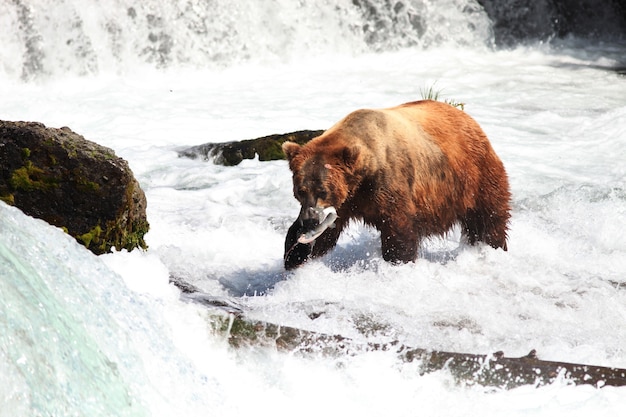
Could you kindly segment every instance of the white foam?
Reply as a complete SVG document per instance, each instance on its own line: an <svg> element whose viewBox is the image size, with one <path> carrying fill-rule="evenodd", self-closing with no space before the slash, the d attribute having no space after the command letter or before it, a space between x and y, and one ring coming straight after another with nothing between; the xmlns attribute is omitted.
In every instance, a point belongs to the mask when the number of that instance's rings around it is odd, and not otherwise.
<svg viewBox="0 0 626 417"><path fill-rule="evenodd" d="M246 66L231 69L153 73L147 72L123 79L58 80L42 85L0 84L0 115L3 119L40 121L55 127L67 125L88 138L112 148L129 161L148 197L148 253L120 253L104 256L106 267L118 271L130 297L149 297L161 309L173 335L171 343L190 365L179 372L199 372L208 382L196 390L195 381L171 370L163 392L165 405L189 407L189 415L203 415L207 403L217 415L292 414L294 409L313 416L331 409L349 414L378 415L388 409L399 415L414 415L416 408L427 414L464 415L553 415L566 409L571 415L614 414L626 407L621 390L560 385L487 394L484 389L455 387L444 374L418 376L414 365L401 363L385 353L335 359L279 354L262 349L233 352L208 331L202 310L179 302L167 277L182 278L215 296L236 296L255 318L373 341L397 338L409 345L484 354L502 349L509 356L522 356L535 347L541 358L626 367L626 294L622 287L626 266L624 166L626 117L626 84L613 72L585 66L596 61L535 47L494 52L442 48L429 51L411 50L323 62L305 61L268 67ZM377 233L354 224L331 255L287 274L282 270L283 238L300 207L292 196L291 175L285 162L246 161L237 167L219 167L203 161L178 158L175 151L179 146L255 137L294 130L326 128L355 108L393 105L420 98L420 89L435 81L447 97L461 102L484 128L509 172L514 196L508 253L486 247L458 247L458 233L426 244L417 263L392 267L381 260ZM12 362L0 366L16 377L17 391L3 390L7 405L37 392L22 382ZM157 363L158 354L132 350L146 364ZM155 410L160 402L148 395L148 409ZM146 338L144 324L130 329ZM98 310L107 311L110 305L93 300ZM93 270L93 261L75 261ZM364 324L370 323L369 334L361 334ZM567 66L575 57L578 67Z"/></svg>

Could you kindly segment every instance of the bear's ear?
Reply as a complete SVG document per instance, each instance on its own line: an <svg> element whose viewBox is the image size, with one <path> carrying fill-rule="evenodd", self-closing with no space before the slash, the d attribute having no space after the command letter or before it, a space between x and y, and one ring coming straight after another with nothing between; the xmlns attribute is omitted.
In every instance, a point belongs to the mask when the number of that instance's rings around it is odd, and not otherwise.
<svg viewBox="0 0 626 417"><path fill-rule="evenodd" d="M291 161L299 152L301 148L301 146L294 142L290 141L285 141L282 145L282 149L286 156L289 161Z"/></svg>

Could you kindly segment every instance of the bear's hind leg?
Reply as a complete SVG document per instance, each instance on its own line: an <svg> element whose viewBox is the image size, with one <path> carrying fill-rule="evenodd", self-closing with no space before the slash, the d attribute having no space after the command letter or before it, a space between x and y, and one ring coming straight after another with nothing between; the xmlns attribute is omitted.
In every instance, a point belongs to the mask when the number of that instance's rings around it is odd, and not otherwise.
<svg viewBox="0 0 626 417"><path fill-rule="evenodd" d="M485 243L495 248L501 248L506 251L507 247L506 238L507 240L507 225L509 217L508 212L500 213L494 210L477 209L479 210L468 210L464 218L460 219L463 233L468 243L473 245L480 241Z"/></svg>
<svg viewBox="0 0 626 417"><path fill-rule="evenodd" d="M386 228L382 228L381 233L381 246L383 259L388 262L395 263L408 263L416 260L417 256L419 239L417 235L411 232L394 232Z"/></svg>

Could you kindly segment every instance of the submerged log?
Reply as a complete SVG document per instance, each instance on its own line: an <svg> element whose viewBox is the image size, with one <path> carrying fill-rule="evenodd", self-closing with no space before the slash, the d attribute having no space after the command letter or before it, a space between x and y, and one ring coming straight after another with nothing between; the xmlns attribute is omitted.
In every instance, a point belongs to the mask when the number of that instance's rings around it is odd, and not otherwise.
<svg viewBox="0 0 626 417"><path fill-rule="evenodd" d="M184 292L182 298L214 309L216 313L213 317L213 326L216 333L228 338L229 345L236 348L262 346L281 350L306 354L319 354L335 356L355 354L374 351L386 351L395 352L402 361L411 362L416 361L420 362L420 374L441 371L449 372L458 384L478 385L503 389L510 389L525 385L544 386L560 379L576 385L592 385L599 388L606 386L626 386L626 369L561 362L539 360L534 349L526 356L517 358L505 357L501 351L490 355L449 352L410 347L395 341L384 343L362 343L337 335L331 335L245 318L242 309L232 302L195 292Z"/></svg>
<svg viewBox="0 0 626 417"><path fill-rule="evenodd" d="M288 140L293 141L301 145L322 134L324 130L303 130L282 134L276 134L254 139L221 143L209 143L188 148L179 151L179 156L186 157L194 159L199 158L221 165L232 166L238 165L243 159L253 159L258 155L260 161L265 161L286 159L281 147L282 143Z"/></svg>
<svg viewBox="0 0 626 417"><path fill-rule="evenodd" d="M532 350L527 356L516 358L505 357L503 351L488 355L458 353L408 348L403 355L409 361L417 359L422 361L422 369L424 373L442 370L448 370L458 382L510 389L525 385L543 386L552 383L558 379L562 379L575 385L592 385L599 388L606 386L626 386L626 369L553 361L546 361L538 359L536 351Z"/></svg>

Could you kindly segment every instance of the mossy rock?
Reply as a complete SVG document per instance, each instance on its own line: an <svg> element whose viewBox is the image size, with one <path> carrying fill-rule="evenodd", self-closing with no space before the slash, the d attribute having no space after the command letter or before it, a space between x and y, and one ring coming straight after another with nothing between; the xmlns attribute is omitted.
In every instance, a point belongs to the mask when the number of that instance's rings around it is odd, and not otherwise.
<svg viewBox="0 0 626 417"><path fill-rule="evenodd" d="M48 128L41 123L0 121L0 200L19 208L27 214L62 228L93 252L99 254L110 252L112 248L129 250L147 247L143 237L150 227L146 217L146 198L126 161L116 156L112 150L87 140L66 127L60 129Z"/></svg>
<svg viewBox="0 0 626 417"><path fill-rule="evenodd" d="M212 161L217 164L228 166L233 166L237 165L244 159L253 159L258 155L260 161L280 160L285 158L281 145L286 141L292 141L302 145L314 138L322 134L325 130L304 130L281 134L276 134L253 139L239 141L219 143L209 143L188 148L179 151L180 156L192 158L192 159L199 158Z"/></svg>

